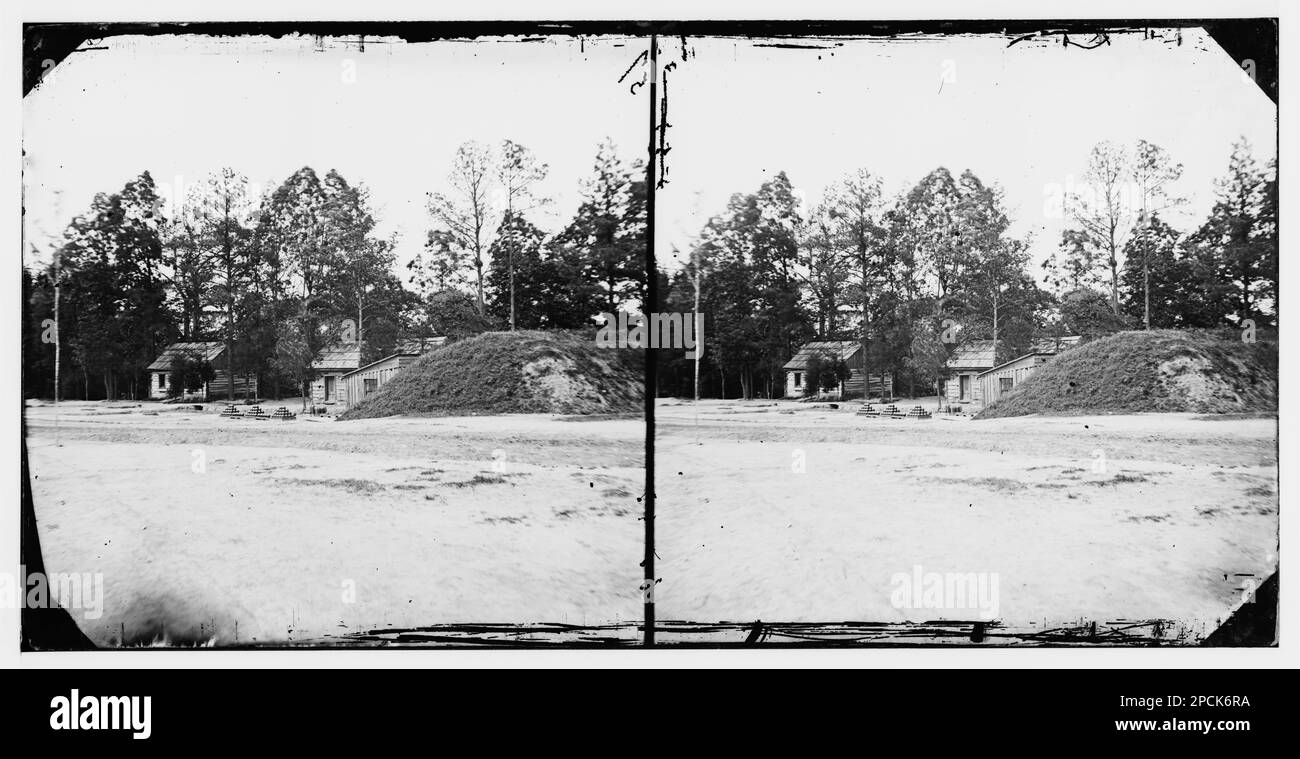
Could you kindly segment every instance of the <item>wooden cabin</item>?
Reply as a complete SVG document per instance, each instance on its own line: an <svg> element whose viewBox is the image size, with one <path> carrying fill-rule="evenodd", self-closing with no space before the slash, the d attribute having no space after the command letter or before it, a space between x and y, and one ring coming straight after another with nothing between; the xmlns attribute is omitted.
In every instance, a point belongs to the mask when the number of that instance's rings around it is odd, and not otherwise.
<svg viewBox="0 0 1300 759"><path fill-rule="evenodd" d="M179 342L170 344L147 368L149 375L149 397L157 401L175 397L185 400L219 400L229 398L232 384L235 398L255 398L258 394L258 382L255 373L238 373L232 378L227 371L226 363L225 344L219 341L202 342ZM171 391L175 379L173 375L173 363L182 356L187 354L197 356L211 365L214 371L214 378L195 391L183 392L174 397Z"/></svg>
<svg viewBox="0 0 1300 759"><path fill-rule="evenodd" d="M851 377L833 391L818 390L811 395L818 397L841 399L855 397L884 397L893 395L893 374L874 372L864 381L866 373L861 342L848 340L844 341L817 341L804 344L783 367L786 377L784 397L799 398L806 396L807 374L807 365L811 356L820 355L832 360L837 359L843 360L850 369ZM865 384L867 391L866 396L862 395Z"/></svg>
<svg viewBox="0 0 1300 759"><path fill-rule="evenodd" d="M343 404L355 404L376 391L405 367L417 360L421 354L445 344L446 337L427 337L399 341L396 352L347 374L340 380L344 383Z"/></svg>
<svg viewBox="0 0 1300 759"><path fill-rule="evenodd" d="M1051 359L1055 353L1033 352L1002 364L980 374L977 379L983 404L988 405L996 402L1002 395L1021 383L1039 366Z"/></svg>
<svg viewBox="0 0 1300 759"><path fill-rule="evenodd" d="M982 389L977 379L980 374L994 367L994 342L990 340L972 340L958 346L950 356L946 364L950 376L945 384L945 402L950 405L965 404L980 404L982 400Z"/></svg>
<svg viewBox="0 0 1300 759"><path fill-rule="evenodd" d="M1034 341L1031 352L996 366L993 340L972 340L962 344L951 355L947 363L950 375L945 388L945 402L950 405L965 404L983 406L993 403L1005 392L1024 380L1039 366L1061 351L1079 343L1081 336L1066 336L1055 338L1045 338Z"/></svg>
<svg viewBox="0 0 1300 759"><path fill-rule="evenodd" d="M359 368L361 363L361 346L358 342L331 346L320 351L311 366L312 376L309 386L310 402L315 406L347 404L347 397L340 397L343 392L342 377Z"/></svg>

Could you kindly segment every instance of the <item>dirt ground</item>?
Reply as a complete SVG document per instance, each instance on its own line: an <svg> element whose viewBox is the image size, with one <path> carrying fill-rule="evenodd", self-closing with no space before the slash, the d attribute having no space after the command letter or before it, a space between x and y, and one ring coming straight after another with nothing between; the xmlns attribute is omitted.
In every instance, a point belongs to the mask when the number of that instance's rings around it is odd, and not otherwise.
<svg viewBox="0 0 1300 759"><path fill-rule="evenodd" d="M212 644L313 640L373 629L457 622L606 624L639 620L644 428L640 420L574 420L543 415L379 419L341 422L315 418L281 422L222 419L214 407L204 412L161 404L63 402L56 413L49 404L29 403L26 415L35 507L47 572L104 573L104 613L98 621L73 616L97 644Z"/></svg>
<svg viewBox="0 0 1300 759"><path fill-rule="evenodd" d="M663 578L656 594L659 619L690 621L894 622L973 618L969 611L911 607L895 602L896 576L911 573L975 573L997 578L999 619L1009 627L1046 629L1060 625L1162 619L1173 623L1173 636L1192 643L1210 632L1240 604L1250 583L1264 580L1278 566L1277 420L1168 414L976 420L965 417L920 420L855 417L856 402L832 411L826 404L665 400L656 412L657 571Z"/></svg>
<svg viewBox="0 0 1300 759"><path fill-rule="evenodd" d="M78 621L97 643L230 643L316 640L368 630L466 621L613 624L639 620L644 428L639 420L575 420L539 415L361 420L235 421L173 405L64 402L57 416L48 404L29 404L27 414L34 497L47 570L104 573L104 617ZM967 612L897 606L895 578L912 571L995 575L999 621L1010 627L1043 629L1092 621L1170 620L1177 638L1192 643L1212 631L1243 600L1243 590L1277 569L1277 419L1162 414L1052 418L891 420L856 417L856 403L833 410L823 404L664 400L657 410L657 603L659 620L706 622L913 621L972 617Z"/></svg>

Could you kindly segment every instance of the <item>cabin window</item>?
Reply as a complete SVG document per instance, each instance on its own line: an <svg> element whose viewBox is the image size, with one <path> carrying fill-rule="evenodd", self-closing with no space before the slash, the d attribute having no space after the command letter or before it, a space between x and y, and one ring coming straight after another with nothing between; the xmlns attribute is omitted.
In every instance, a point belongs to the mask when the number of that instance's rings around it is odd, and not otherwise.
<svg viewBox="0 0 1300 759"><path fill-rule="evenodd" d="M364 392L367 395L377 389L378 382L377 379L371 378L367 378L363 380Z"/></svg>
<svg viewBox="0 0 1300 759"><path fill-rule="evenodd" d="M166 389L166 385L167 373L157 373L157 382L158 388L162 389Z"/></svg>
<svg viewBox="0 0 1300 759"><path fill-rule="evenodd" d="M1008 377L999 377L1000 392L1006 392L1012 389L1014 382L1012 378Z"/></svg>
<svg viewBox="0 0 1300 759"><path fill-rule="evenodd" d="M802 372L794 372L794 387L801 387L802 381Z"/></svg>

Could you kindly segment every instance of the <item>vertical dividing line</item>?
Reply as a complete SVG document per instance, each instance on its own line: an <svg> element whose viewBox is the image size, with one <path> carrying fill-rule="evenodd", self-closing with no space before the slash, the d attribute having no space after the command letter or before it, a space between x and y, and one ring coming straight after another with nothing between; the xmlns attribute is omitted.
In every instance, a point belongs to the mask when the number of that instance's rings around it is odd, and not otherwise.
<svg viewBox="0 0 1300 759"><path fill-rule="evenodd" d="M651 648L654 644L655 608L655 520L654 453L655 431L654 409L656 381L656 353L653 347L646 347L645 352L645 419L646 441L645 445L644 576L646 587L644 598L644 645ZM654 248L655 243L656 152L658 95L657 34L650 35L649 67L649 113L648 156L646 171L647 194L646 265L647 281L646 298L642 305L645 321L649 326L651 313L657 306L657 274Z"/></svg>

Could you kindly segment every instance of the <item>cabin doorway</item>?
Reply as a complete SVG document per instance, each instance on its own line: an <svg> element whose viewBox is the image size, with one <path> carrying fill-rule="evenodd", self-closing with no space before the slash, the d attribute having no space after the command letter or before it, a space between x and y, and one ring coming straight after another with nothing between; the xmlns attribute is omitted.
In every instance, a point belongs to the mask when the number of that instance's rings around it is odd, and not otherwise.
<svg viewBox="0 0 1300 759"><path fill-rule="evenodd" d="M959 400L964 401L969 401L970 397L971 381L971 375L961 375L959 378Z"/></svg>
<svg viewBox="0 0 1300 759"><path fill-rule="evenodd" d="M334 376L326 376L324 379L325 397L325 401L328 402L336 400L336 391L337 393L336 382L337 378Z"/></svg>

